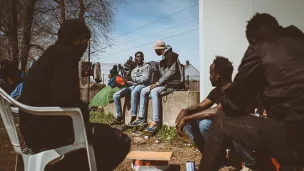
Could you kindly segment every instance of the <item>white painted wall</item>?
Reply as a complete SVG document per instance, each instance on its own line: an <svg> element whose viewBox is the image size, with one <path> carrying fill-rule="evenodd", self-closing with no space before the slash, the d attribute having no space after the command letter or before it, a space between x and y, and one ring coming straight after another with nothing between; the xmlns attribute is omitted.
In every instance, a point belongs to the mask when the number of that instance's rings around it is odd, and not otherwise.
<svg viewBox="0 0 304 171"><path fill-rule="evenodd" d="M216 54L227 57L232 61L235 69L233 74L235 75L238 67L245 51L248 45L245 35L246 22L257 12L265 12L275 16L281 25L286 26L293 24L303 30L304 30L304 24L303 20L304 14L304 0L199 0L200 10L199 16L200 22L200 64L200 79L203 84L200 84L201 91L200 98L203 100L212 88L209 79L209 67L213 60Z"/></svg>

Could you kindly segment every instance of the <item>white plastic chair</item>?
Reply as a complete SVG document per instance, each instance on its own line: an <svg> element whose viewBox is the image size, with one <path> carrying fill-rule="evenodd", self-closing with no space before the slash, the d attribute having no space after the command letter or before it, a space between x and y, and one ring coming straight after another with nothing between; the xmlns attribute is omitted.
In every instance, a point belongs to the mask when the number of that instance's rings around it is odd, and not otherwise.
<svg viewBox="0 0 304 171"><path fill-rule="evenodd" d="M22 104L9 96L4 90L0 88L0 112L15 152L23 157L24 165L24 171L43 171L47 164L52 161L62 158L65 154L77 150L82 149L86 149L87 152L90 171L95 171L97 170L94 153L92 145L88 144L83 118L80 109L76 108L45 107L35 107L29 106ZM19 111L13 107L11 109L11 104L19 109L33 115L53 115L66 115L71 117L72 119L74 129L75 141L70 145L54 149L43 151L36 154L23 154L18 137L17 131L15 126L13 118L12 111L17 112Z"/></svg>

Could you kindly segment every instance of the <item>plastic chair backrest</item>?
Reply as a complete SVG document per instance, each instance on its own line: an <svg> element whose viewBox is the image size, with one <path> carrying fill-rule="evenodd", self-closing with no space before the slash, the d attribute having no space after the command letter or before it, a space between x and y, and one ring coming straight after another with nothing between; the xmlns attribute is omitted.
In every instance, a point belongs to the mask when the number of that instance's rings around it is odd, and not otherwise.
<svg viewBox="0 0 304 171"><path fill-rule="evenodd" d="M7 131L12 144L16 152L20 154L21 152L20 146L20 142L18 136L11 109L12 99L4 90L0 88L0 113L2 117L5 127Z"/></svg>

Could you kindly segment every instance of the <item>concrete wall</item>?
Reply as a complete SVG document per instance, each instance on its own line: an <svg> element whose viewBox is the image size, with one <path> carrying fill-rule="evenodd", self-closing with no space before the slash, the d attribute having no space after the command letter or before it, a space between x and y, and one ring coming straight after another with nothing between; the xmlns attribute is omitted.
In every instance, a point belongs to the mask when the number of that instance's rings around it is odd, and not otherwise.
<svg viewBox="0 0 304 171"><path fill-rule="evenodd" d="M194 104L200 103L199 102L199 92L189 91L177 91L163 97L162 96L163 122L164 125L175 126L175 120L177 115L180 111L180 110L188 107ZM115 107L113 103L105 107L104 110L106 113L109 112L115 114ZM150 122L152 119L152 106L151 99L149 100L148 113L148 118ZM130 122L131 115L130 106L129 104L129 109L126 109L125 115L126 117L126 123ZM121 98L122 106L123 107L125 103L125 98Z"/></svg>
<svg viewBox="0 0 304 171"><path fill-rule="evenodd" d="M200 78L201 82L200 86L201 90L201 98L204 98L212 88L209 79L209 67L216 55L226 56L232 61L235 69L234 74L235 75L238 67L245 51L248 45L245 35L246 22L257 12L263 13L264 12L275 16L281 25L286 26L293 24L303 30L304 30L304 24L303 20L304 12L303 8L304 6L304 0L199 0L200 10L199 15L200 23Z"/></svg>

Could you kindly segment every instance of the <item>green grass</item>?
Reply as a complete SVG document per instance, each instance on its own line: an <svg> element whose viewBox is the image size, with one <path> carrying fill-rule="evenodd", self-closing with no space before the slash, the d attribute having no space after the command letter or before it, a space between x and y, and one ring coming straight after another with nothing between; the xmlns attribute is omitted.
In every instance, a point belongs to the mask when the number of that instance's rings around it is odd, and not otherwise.
<svg viewBox="0 0 304 171"><path fill-rule="evenodd" d="M100 123L111 124L109 123L113 120L114 116L112 113L105 114L104 112L100 112L96 111L97 112L90 112L90 122L95 123Z"/></svg>
<svg viewBox="0 0 304 171"><path fill-rule="evenodd" d="M90 113L90 122L95 123L101 123L110 124L110 122L114 119L114 115L111 113L105 114L107 113L96 111ZM176 133L175 127L170 127L165 125L163 126L162 126L161 130L156 134L159 139L162 140L166 140L170 141L174 139L175 138L177 134ZM134 131L131 129L127 129L126 131L127 133L131 133Z"/></svg>
<svg viewBox="0 0 304 171"><path fill-rule="evenodd" d="M157 137L158 136L160 140L169 140L169 141L174 139L175 138L177 134L176 135L176 131L175 127L172 127L164 125L165 126L162 126L161 130L157 133Z"/></svg>

